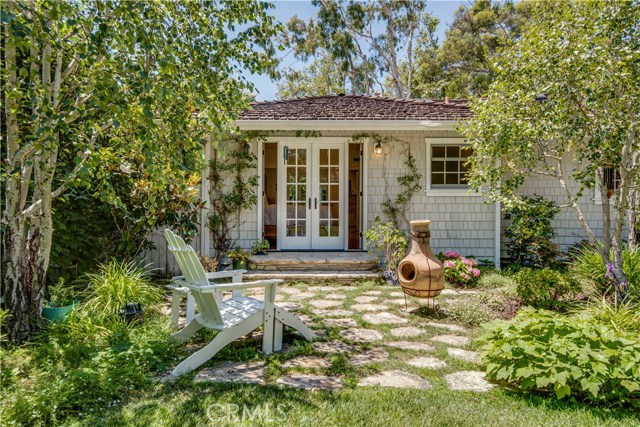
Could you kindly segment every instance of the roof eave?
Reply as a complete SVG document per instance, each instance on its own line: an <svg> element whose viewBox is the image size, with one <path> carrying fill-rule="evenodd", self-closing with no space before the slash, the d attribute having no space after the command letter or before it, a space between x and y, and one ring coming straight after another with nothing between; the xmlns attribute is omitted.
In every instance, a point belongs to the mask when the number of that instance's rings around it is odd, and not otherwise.
<svg viewBox="0 0 640 427"><path fill-rule="evenodd" d="M460 124L464 124L465 120L455 121L411 120L237 120L236 123L240 130L280 130L284 131L291 130L317 131L332 130L368 131L399 130L413 131L418 130L455 130Z"/></svg>

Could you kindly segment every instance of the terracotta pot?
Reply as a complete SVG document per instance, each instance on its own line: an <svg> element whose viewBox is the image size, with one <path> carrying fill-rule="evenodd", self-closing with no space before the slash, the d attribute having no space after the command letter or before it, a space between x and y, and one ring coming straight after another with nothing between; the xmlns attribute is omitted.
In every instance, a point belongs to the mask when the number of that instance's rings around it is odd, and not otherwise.
<svg viewBox="0 0 640 427"><path fill-rule="evenodd" d="M432 298L438 296L444 288L444 268L442 263L433 253L430 246L430 233L429 228L431 220L417 220L410 222L411 228L412 244L410 252L399 264L398 269L398 280L400 285L406 294L420 298Z"/></svg>

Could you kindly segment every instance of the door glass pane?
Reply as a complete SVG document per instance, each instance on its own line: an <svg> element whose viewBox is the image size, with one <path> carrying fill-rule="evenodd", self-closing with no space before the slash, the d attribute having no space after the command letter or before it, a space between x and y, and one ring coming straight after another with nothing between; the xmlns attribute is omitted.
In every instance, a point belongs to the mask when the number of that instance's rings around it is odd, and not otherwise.
<svg viewBox="0 0 640 427"><path fill-rule="evenodd" d="M329 221L324 220L320 220L319 223L319 236L322 237L327 237L328 235Z"/></svg>
<svg viewBox="0 0 640 427"><path fill-rule="evenodd" d="M333 165L339 165L339 150L337 149L331 149L330 152L330 164Z"/></svg>
<svg viewBox="0 0 640 427"><path fill-rule="evenodd" d="M307 226L306 222L308 209L307 166L307 149L301 148L293 148L289 150L289 157L287 162L286 179L286 200L288 201L286 205L286 236L291 237L306 237L307 233Z"/></svg>
<svg viewBox="0 0 640 427"><path fill-rule="evenodd" d="M332 237L338 237L339 235L339 221L335 220L330 222L331 224L329 232L329 235Z"/></svg>
<svg viewBox="0 0 640 427"><path fill-rule="evenodd" d="M330 172L331 182L334 183L338 183L339 181L339 167L332 167L330 168Z"/></svg>
<svg viewBox="0 0 640 427"><path fill-rule="evenodd" d="M327 149L320 149L319 151L320 155L319 164L322 165L328 165L328 154Z"/></svg>
<svg viewBox="0 0 640 427"><path fill-rule="evenodd" d="M330 201L335 202L339 201L339 185L330 185Z"/></svg>
<svg viewBox="0 0 640 427"><path fill-rule="evenodd" d="M320 196L319 200L322 202L327 201L328 191L328 185L320 185Z"/></svg>
<svg viewBox="0 0 640 427"><path fill-rule="evenodd" d="M327 167L320 167L319 170L319 182L322 183L327 183L328 181L328 174L329 172Z"/></svg>

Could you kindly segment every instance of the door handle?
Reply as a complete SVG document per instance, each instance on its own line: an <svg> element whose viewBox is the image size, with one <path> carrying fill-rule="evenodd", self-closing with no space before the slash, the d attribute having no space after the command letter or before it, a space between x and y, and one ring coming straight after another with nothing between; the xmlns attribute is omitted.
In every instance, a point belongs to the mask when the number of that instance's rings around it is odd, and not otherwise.
<svg viewBox="0 0 640 427"><path fill-rule="evenodd" d="M308 201L308 209L311 209L311 198L309 198Z"/></svg>
<svg viewBox="0 0 640 427"><path fill-rule="evenodd" d="M314 198L314 204L316 211L317 209L317 198L318 197Z"/></svg>

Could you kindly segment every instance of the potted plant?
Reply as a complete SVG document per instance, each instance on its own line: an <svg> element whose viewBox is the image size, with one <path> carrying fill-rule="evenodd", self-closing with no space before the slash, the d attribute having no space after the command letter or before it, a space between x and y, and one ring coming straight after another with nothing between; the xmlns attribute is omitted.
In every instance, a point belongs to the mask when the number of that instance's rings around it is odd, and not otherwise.
<svg viewBox="0 0 640 427"><path fill-rule="evenodd" d="M266 255L267 253L266 251L270 248L270 244L268 240L264 239L262 240L257 240L253 243L252 248L252 253L256 255Z"/></svg>
<svg viewBox="0 0 640 427"><path fill-rule="evenodd" d="M49 286L49 296L43 305L42 312L43 317L51 321L61 321L67 318L68 314L80 303L75 300L75 294L74 289L65 283L64 279L60 278L57 284Z"/></svg>
<svg viewBox="0 0 640 427"><path fill-rule="evenodd" d="M405 233L390 222L383 223L377 216L372 227L364 233L369 253L375 252L381 256L381 264L384 269L384 276L387 281L392 284L397 284L397 267L399 262L403 258L407 248L407 237Z"/></svg>
<svg viewBox="0 0 640 427"><path fill-rule="evenodd" d="M236 247L236 248L228 252L228 256L233 262L233 270L244 270L248 269L248 262L252 256L248 250L240 248L241 247Z"/></svg>

